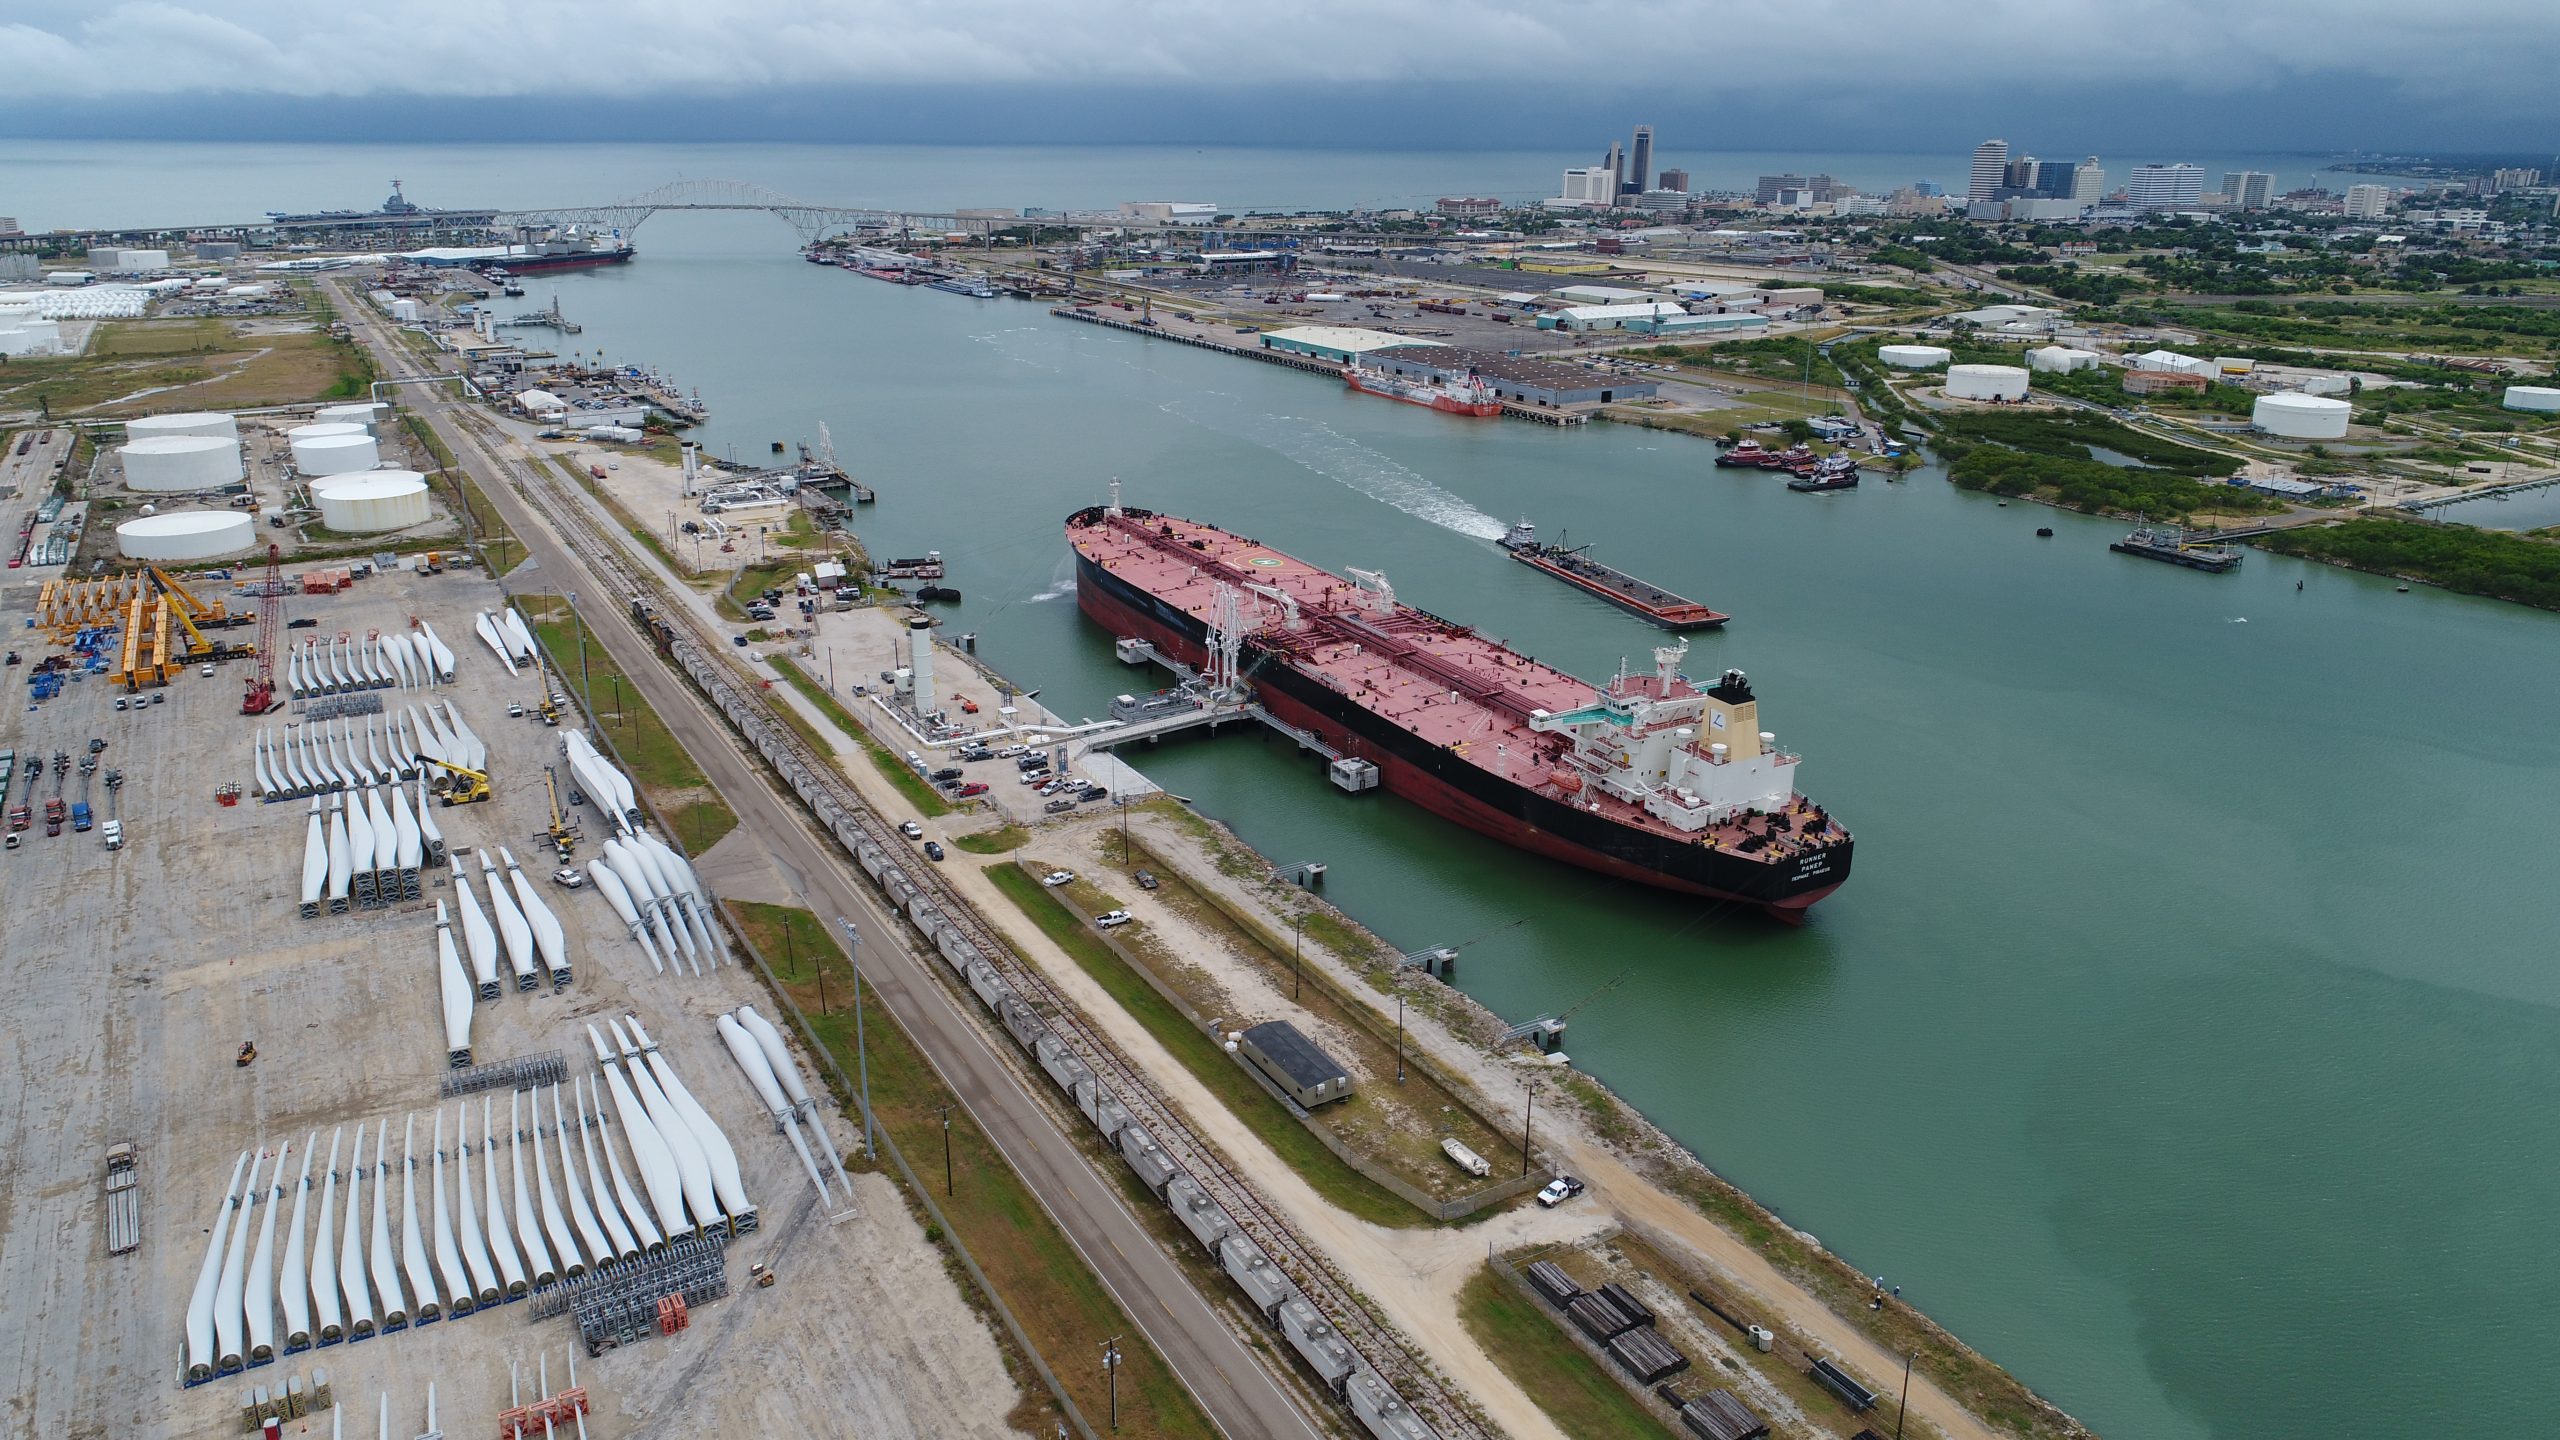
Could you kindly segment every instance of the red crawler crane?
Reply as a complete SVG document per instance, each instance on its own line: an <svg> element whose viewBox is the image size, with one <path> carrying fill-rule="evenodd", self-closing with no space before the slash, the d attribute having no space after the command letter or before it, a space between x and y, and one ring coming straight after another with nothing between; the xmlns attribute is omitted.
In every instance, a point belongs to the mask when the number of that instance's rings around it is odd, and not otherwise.
<svg viewBox="0 0 2560 1440"><path fill-rule="evenodd" d="M256 647L256 671L247 684L241 708L243 715L263 715L277 708L273 661L276 649L283 584L280 563L280 546L270 543L259 600L259 626Z"/></svg>

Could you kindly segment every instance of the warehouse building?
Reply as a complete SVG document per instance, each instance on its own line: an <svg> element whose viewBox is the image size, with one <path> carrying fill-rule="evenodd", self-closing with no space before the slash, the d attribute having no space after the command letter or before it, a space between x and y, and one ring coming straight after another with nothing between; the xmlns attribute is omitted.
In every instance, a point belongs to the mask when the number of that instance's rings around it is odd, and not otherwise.
<svg viewBox="0 0 2560 1440"><path fill-rule="evenodd" d="M1352 1085L1346 1071L1287 1021L1268 1021L1241 1032L1237 1045L1240 1056L1302 1107L1311 1110L1324 1103L1348 1097Z"/></svg>
<svg viewBox="0 0 2560 1440"><path fill-rule="evenodd" d="M1505 402L1553 408L1609 403L1653 396L1660 385L1651 379L1604 375L1582 367L1500 352L1442 346L1395 346L1362 356L1362 366L1402 377L1461 382L1473 375Z"/></svg>
<svg viewBox="0 0 2560 1440"><path fill-rule="evenodd" d="M1263 348L1345 363L1375 351L1393 347L1438 345L1436 342L1366 328L1315 325L1290 327L1264 332L1259 338Z"/></svg>
<svg viewBox="0 0 2560 1440"><path fill-rule="evenodd" d="M1658 302L1573 306L1538 316L1536 322L1539 329L1573 331L1647 329L1665 318L1686 315L1683 307L1674 303Z"/></svg>

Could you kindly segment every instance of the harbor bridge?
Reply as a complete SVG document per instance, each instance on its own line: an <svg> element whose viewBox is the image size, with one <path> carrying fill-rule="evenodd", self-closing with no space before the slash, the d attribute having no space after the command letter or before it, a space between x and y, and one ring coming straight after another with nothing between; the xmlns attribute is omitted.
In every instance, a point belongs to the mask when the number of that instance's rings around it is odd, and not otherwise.
<svg viewBox="0 0 2560 1440"><path fill-rule="evenodd" d="M726 179L681 179L642 194L605 204L499 212L494 219L500 227L538 229L577 227L588 230L615 230L629 236L647 219L663 211L760 211L772 214L789 226L805 246L838 231L879 230L985 233L1017 222L956 214L823 204L799 199L752 182Z"/></svg>

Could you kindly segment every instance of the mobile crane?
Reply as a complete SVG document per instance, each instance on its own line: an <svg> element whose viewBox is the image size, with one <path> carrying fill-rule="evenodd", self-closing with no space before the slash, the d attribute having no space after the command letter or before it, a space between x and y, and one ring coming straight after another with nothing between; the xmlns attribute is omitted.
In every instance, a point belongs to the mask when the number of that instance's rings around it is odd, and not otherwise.
<svg viewBox="0 0 2560 1440"><path fill-rule="evenodd" d="M421 762L449 773L449 778L436 787L441 790L443 805L449 807L488 801L493 793L489 776L484 772L457 765L422 754Z"/></svg>

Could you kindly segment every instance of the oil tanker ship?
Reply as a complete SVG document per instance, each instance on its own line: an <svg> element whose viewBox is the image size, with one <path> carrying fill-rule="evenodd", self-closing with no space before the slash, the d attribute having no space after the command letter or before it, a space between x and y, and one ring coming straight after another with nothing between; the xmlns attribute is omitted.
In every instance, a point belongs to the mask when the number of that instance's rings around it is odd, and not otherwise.
<svg viewBox="0 0 2560 1440"><path fill-rule="evenodd" d="M1501 403L1487 386L1472 376L1463 383L1444 383L1394 375L1353 365L1344 367L1343 376L1350 389L1429 408L1445 413L1482 418L1496 417L1502 413Z"/></svg>
<svg viewBox="0 0 2560 1440"><path fill-rule="evenodd" d="M1344 755L1376 765L1383 787L1442 817L1526 850L1638 883L1754 905L1792 924L1848 878L1854 842L1846 830L1794 787L1799 756L1781 751L1760 723L1748 677L1733 669L1702 689L1679 670L1686 642L1654 650L1652 670L1620 674L1601 688L1539 663L1472 629L1399 602L1383 576L1354 568L1345 578L1214 526L1114 504L1079 510L1066 521L1083 613L1116 636L1145 640L1170 657L1205 669L1212 649L1209 616L1233 613L1261 705Z"/></svg>

